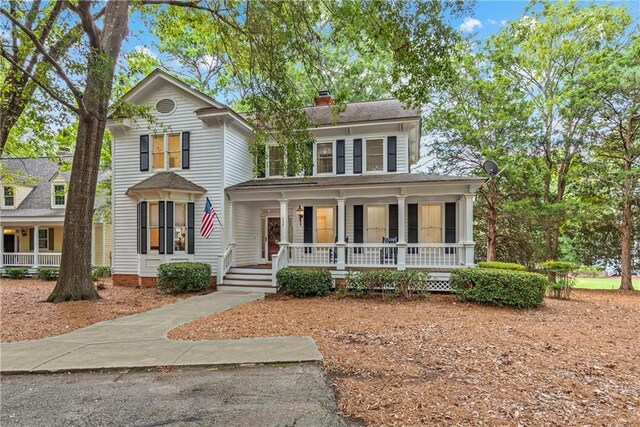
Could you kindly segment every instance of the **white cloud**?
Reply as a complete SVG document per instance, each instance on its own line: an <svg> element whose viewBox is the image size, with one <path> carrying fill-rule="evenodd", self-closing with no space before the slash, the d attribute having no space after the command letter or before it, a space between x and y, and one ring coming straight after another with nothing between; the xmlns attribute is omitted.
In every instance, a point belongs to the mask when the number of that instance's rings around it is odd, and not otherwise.
<svg viewBox="0 0 640 427"><path fill-rule="evenodd" d="M482 22L477 19L468 17L464 19L462 24L460 25L459 29L464 32L471 32L475 30L477 28L481 28L483 27Z"/></svg>
<svg viewBox="0 0 640 427"><path fill-rule="evenodd" d="M500 21L501 26L505 26L509 23L508 22L507 20L501 20L501 23Z"/></svg>
<svg viewBox="0 0 640 427"><path fill-rule="evenodd" d="M488 19L487 22L492 25L498 24L497 23L497 21L493 19Z"/></svg>
<svg viewBox="0 0 640 427"><path fill-rule="evenodd" d="M157 55L148 47L143 45L138 45L133 48L133 51L137 52L154 59L158 59Z"/></svg>

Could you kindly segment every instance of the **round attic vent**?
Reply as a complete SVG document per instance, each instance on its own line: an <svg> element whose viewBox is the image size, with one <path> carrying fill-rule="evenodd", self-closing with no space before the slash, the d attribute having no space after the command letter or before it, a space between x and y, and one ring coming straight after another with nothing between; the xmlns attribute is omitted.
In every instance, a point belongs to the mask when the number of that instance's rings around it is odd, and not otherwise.
<svg viewBox="0 0 640 427"><path fill-rule="evenodd" d="M166 114L170 113L174 110L176 105L174 101L170 99L161 99L156 105L156 109L159 113Z"/></svg>

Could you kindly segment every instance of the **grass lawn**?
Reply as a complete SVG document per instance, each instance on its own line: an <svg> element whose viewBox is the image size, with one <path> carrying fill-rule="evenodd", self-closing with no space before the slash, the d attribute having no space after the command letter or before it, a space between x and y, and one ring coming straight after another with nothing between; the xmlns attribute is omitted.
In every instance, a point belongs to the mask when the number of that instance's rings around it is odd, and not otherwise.
<svg viewBox="0 0 640 427"><path fill-rule="evenodd" d="M454 295L432 295L425 299L385 301L380 299L326 298L291 299L278 295L243 305L184 325L169 333L172 339L196 340L272 336L312 336L323 355L322 366L335 389L341 414L369 425L439 426L444 425L522 426L640 425L640 367L638 363L640 319L640 293L574 289L571 300L547 299L543 307L533 310L516 310L459 302Z"/></svg>
<svg viewBox="0 0 640 427"><path fill-rule="evenodd" d="M620 285L620 277L604 277L600 278L576 278L576 288L593 289L618 289ZM632 281L635 289L640 291L640 277L635 276Z"/></svg>

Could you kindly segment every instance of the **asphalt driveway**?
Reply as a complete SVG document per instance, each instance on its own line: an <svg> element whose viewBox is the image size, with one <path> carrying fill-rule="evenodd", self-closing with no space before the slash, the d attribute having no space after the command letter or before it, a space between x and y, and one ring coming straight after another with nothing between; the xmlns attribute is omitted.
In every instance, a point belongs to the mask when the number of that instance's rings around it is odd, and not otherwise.
<svg viewBox="0 0 640 427"><path fill-rule="evenodd" d="M241 367L232 369L178 368L165 372L156 370L146 371L118 371L50 374L7 375L0 378L1 402L0 426L17 426L263 426L345 426L344 422L336 413L336 404L332 391L325 381L320 367L314 363L297 365Z"/></svg>

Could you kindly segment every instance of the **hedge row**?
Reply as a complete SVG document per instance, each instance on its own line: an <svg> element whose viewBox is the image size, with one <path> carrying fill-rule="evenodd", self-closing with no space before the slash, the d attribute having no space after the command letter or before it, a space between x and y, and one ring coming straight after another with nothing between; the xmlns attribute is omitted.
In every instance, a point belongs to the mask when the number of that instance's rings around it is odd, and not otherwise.
<svg viewBox="0 0 640 427"><path fill-rule="evenodd" d="M483 262L478 262L478 267L482 268L499 269L508 270L523 271L527 270L525 266L517 263L502 262L496 261L487 261Z"/></svg>
<svg viewBox="0 0 640 427"><path fill-rule="evenodd" d="M452 270L450 282L452 289L464 300L486 303L502 306L508 306L516 308L534 308L540 306L543 302L548 282L546 277L540 274L520 271L479 268L461 268Z"/></svg>
<svg viewBox="0 0 640 427"><path fill-rule="evenodd" d="M174 294L205 290L211 286L211 266L205 263L191 262L180 262L178 263L168 263L162 264L158 267L157 290L161 293Z"/></svg>
<svg viewBox="0 0 640 427"><path fill-rule="evenodd" d="M285 268L277 271L276 278L279 286L285 294L299 298L318 296L326 296L331 290L333 281L331 274L328 270L317 269Z"/></svg>

